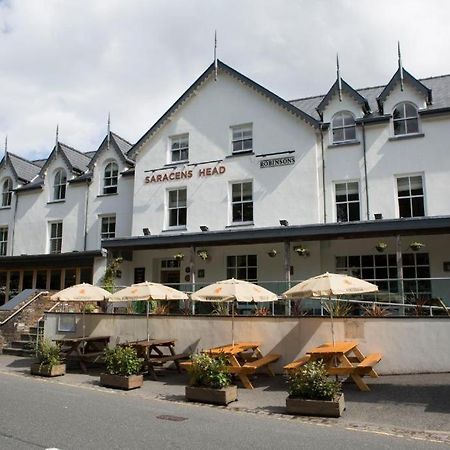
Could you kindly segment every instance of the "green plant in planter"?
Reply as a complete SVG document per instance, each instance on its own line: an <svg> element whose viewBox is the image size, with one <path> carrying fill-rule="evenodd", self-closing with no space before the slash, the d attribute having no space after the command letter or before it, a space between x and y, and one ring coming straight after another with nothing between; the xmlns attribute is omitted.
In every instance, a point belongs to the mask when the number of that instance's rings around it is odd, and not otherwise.
<svg viewBox="0 0 450 450"><path fill-rule="evenodd" d="M104 351L104 357L106 366L106 370L108 374L112 375L127 376L139 374L142 365L143 359L138 357L135 349L128 346L117 346L111 349L107 347Z"/></svg>
<svg viewBox="0 0 450 450"><path fill-rule="evenodd" d="M324 363L321 360L309 362L292 373L288 375L287 380L288 386L288 390L290 397L308 400L334 400L341 394L342 390L341 383L333 380L328 377Z"/></svg>
<svg viewBox="0 0 450 450"><path fill-rule="evenodd" d="M41 366L48 366L51 368L58 365L62 364L62 359L60 355L61 348L59 344L54 343L48 339L43 339L39 341L37 348L36 355Z"/></svg>
<svg viewBox="0 0 450 450"><path fill-rule="evenodd" d="M422 243L417 241L414 241L410 243L409 246L413 251L417 251L426 246Z"/></svg>
<svg viewBox="0 0 450 450"><path fill-rule="evenodd" d="M198 387L207 387L216 389L220 389L229 386L231 383L231 376L227 369L227 361L224 355L213 356L208 354L196 354L191 357L191 366L187 369L189 373L192 385Z"/></svg>
<svg viewBox="0 0 450 450"><path fill-rule="evenodd" d="M384 252L388 246L389 245L385 242L381 241L375 245L376 250L379 252Z"/></svg>

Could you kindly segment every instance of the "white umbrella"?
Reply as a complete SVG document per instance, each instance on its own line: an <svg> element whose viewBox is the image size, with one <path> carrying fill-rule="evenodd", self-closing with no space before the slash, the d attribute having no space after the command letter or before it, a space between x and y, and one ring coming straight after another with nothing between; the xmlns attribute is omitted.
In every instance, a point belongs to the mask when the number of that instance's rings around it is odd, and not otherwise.
<svg viewBox="0 0 450 450"><path fill-rule="evenodd" d="M134 284L118 291L110 297L109 301L113 302L130 301L146 301L147 331L147 340L149 340L149 301L155 300L158 301L181 300L187 300L188 296L185 293L162 284L145 281L145 282Z"/></svg>
<svg viewBox="0 0 450 450"><path fill-rule="evenodd" d="M232 279L223 280L204 287L200 289L191 295L191 299L195 301L208 302L232 302L232 343L234 346L234 301L243 302L269 302L276 301L278 298L277 294L253 283L232 278Z"/></svg>
<svg viewBox="0 0 450 450"><path fill-rule="evenodd" d="M71 286L60 291L54 294L50 297L52 301L69 302L96 302L103 301L110 298L111 293L100 287L92 285L88 283L83 283ZM83 335L83 339L85 336L85 331L84 308L82 309L83 317L82 321Z"/></svg>
<svg viewBox="0 0 450 450"><path fill-rule="evenodd" d="M282 294L286 299L292 299L310 297L327 297L331 300L331 295L347 295L378 292L378 286L360 279L346 275L330 273L326 273L308 279L296 285ZM332 308L330 308L332 338L333 346L335 343L333 317Z"/></svg>

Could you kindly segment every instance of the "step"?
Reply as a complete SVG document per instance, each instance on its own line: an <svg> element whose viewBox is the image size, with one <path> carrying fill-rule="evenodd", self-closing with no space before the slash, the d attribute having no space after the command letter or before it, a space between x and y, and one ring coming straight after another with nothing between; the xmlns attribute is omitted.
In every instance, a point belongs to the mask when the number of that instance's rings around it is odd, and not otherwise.
<svg viewBox="0 0 450 450"><path fill-rule="evenodd" d="M21 340L17 341L12 341L9 346L13 348L25 349L27 350L31 348L34 349L35 345L35 343L31 341Z"/></svg>
<svg viewBox="0 0 450 450"><path fill-rule="evenodd" d="M35 355L35 351L33 350L27 350L9 347L5 347L2 349L2 353L6 355L22 356L26 356L30 357Z"/></svg>
<svg viewBox="0 0 450 450"><path fill-rule="evenodd" d="M20 338L22 341L35 342L37 338L37 334L27 333L22 333L20 336Z"/></svg>

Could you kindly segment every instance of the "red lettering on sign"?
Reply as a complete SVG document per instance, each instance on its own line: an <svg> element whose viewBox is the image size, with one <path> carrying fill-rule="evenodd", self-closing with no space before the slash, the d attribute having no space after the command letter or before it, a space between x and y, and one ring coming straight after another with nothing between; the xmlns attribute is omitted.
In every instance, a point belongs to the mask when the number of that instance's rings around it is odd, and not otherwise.
<svg viewBox="0 0 450 450"><path fill-rule="evenodd" d="M162 175L160 174L159 173L156 177L156 181L161 182L162 180Z"/></svg>
<svg viewBox="0 0 450 450"><path fill-rule="evenodd" d="M226 168L224 167L226 166L220 166L219 169L219 174L221 174L225 173Z"/></svg>
<svg viewBox="0 0 450 450"><path fill-rule="evenodd" d="M149 183L150 181L150 177L148 176L146 176L144 181L145 183Z"/></svg>

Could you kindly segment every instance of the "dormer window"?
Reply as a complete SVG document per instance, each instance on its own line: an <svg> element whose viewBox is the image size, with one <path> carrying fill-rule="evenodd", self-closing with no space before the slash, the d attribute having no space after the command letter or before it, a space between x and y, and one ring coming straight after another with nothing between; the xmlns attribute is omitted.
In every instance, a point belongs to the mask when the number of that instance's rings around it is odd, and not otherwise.
<svg viewBox="0 0 450 450"><path fill-rule="evenodd" d="M349 141L354 141L356 138L356 128L355 119L352 113L344 111L338 113L333 117L332 122L332 140L333 144L343 143Z"/></svg>
<svg viewBox="0 0 450 450"><path fill-rule="evenodd" d="M53 200L61 200L65 199L66 193L66 187L67 177L65 171L62 169L58 169L55 174L54 176L53 191Z"/></svg>
<svg viewBox="0 0 450 450"><path fill-rule="evenodd" d="M118 183L118 166L116 162L112 161L105 166L103 184L103 194L113 194L117 193Z"/></svg>
<svg viewBox="0 0 450 450"><path fill-rule="evenodd" d="M10 178L6 178L3 183L2 188L2 207L7 207L11 206L12 194L12 181Z"/></svg>
<svg viewBox="0 0 450 450"><path fill-rule="evenodd" d="M418 116L418 112L417 108L414 104L405 102L397 105L393 112L393 121L394 135L398 136L417 133L419 132Z"/></svg>

